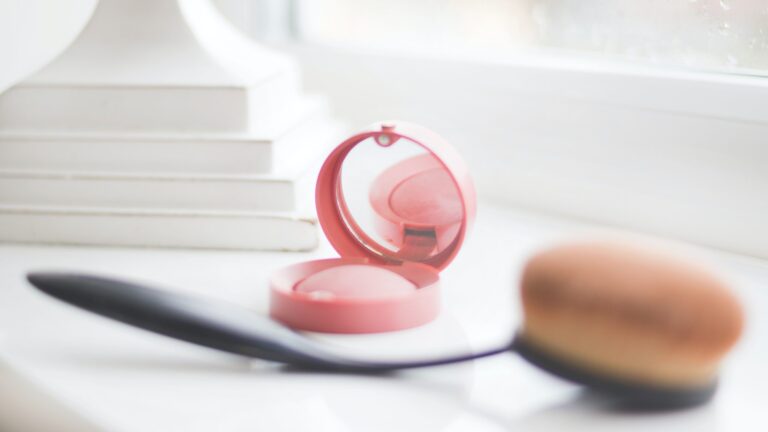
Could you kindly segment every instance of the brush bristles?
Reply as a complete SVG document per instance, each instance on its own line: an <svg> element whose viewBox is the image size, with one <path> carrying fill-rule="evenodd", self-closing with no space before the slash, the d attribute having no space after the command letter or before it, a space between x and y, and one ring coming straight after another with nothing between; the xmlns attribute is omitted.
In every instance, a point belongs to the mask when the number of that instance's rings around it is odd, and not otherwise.
<svg viewBox="0 0 768 432"><path fill-rule="evenodd" d="M537 254L526 266L522 281L522 301L525 317L522 333L528 341L548 353L581 369L623 381L644 383L664 387L699 387L712 382L716 376L720 360L739 338L743 324L743 312L738 302L723 283L702 269L670 258L639 249L612 243L584 243L563 246Z"/></svg>

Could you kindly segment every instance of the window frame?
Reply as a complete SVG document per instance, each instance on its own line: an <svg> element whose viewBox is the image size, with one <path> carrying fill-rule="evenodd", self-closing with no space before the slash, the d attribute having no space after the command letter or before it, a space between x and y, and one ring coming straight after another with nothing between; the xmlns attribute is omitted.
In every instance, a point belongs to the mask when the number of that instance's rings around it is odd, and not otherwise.
<svg viewBox="0 0 768 432"><path fill-rule="evenodd" d="M452 140L467 159L482 198L529 210L547 212L680 239L768 259L768 198L768 169L761 169L768 161L768 80L754 77L591 62L537 58L504 61L428 57L364 52L337 47L295 43L272 46L295 57L301 64L307 90L326 95L339 118L357 127L382 118L402 118L426 124Z"/></svg>
<svg viewBox="0 0 768 432"><path fill-rule="evenodd" d="M768 259L768 232L763 221L768 219L768 170L761 169L768 161L768 79L762 77L604 60L583 56L530 55L507 59L472 56L419 55L316 44L296 38L295 27L289 36L267 44L294 57L300 63L307 90L327 96L337 117L356 127L384 118L401 118L424 123L449 138L467 158L481 197L498 203L671 237Z"/></svg>

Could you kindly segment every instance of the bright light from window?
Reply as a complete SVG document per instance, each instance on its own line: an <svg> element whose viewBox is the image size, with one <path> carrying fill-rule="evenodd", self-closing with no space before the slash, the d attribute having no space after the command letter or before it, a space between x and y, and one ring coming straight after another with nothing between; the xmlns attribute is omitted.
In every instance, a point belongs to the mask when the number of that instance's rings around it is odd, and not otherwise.
<svg viewBox="0 0 768 432"><path fill-rule="evenodd" d="M595 54L602 56L697 68L725 68L743 71L768 70L768 1L760 0L406 0L303 0L294 5L301 36L307 40L337 45L416 52L451 53L470 51L508 55L531 49L542 49Z"/></svg>

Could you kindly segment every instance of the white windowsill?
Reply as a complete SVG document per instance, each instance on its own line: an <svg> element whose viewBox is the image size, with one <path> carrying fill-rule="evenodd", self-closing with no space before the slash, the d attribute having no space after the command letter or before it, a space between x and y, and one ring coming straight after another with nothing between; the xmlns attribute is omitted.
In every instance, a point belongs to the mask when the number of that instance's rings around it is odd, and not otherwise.
<svg viewBox="0 0 768 432"><path fill-rule="evenodd" d="M234 302L265 314L268 302L268 276L283 266L311 259L335 255L327 245L313 253L270 253L56 247L1 245L0 250L0 396L0 430L74 430L146 431L163 430L208 431L212 430L435 431L569 430L573 431L669 429L701 432L761 430L766 421L760 382L765 382L767 356L764 341L768 335L768 297L764 288L768 278L766 262L703 249L684 249L730 280L746 309L748 324L744 338L724 363L720 391L711 403L698 409L656 413L617 412L603 406L605 401L538 370L511 354L455 366L426 369L379 377L295 372L264 361L251 362L149 333L72 308L35 291L22 279L27 270L50 269L93 272L128 278ZM523 263L536 249L572 236L595 235L595 227L562 219L544 218L481 203L476 224L457 259L440 275L444 308L438 320L413 330L373 335L319 335L326 341L363 357L398 358L479 349L509 338L520 321L517 285Z"/></svg>
<svg viewBox="0 0 768 432"><path fill-rule="evenodd" d="M363 52L345 48L300 44L277 47L293 54L300 60L308 89L329 96L338 116L357 127L384 118L398 118L423 123L442 133L459 148L467 160L481 195L499 202L664 235L755 256L768 257L768 231L763 228L768 215L768 127L768 78L658 68L580 59L536 56L513 60L466 59Z"/></svg>

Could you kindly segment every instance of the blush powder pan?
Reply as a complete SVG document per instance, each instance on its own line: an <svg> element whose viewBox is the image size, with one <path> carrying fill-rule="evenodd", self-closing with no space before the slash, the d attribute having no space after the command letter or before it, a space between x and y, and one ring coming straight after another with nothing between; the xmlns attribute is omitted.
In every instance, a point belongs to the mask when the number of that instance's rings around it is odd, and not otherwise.
<svg viewBox="0 0 768 432"><path fill-rule="evenodd" d="M280 270L271 277L270 317L295 329L337 333L367 333L400 330L421 325L433 320L440 311L439 274L455 257L474 218L475 192L463 161L452 147L438 135L418 125L399 122L387 122L376 124L344 141L332 151L324 163L318 176L315 196L319 223L330 243L339 254L340 258L302 262ZM381 162L380 172L370 184L366 202L372 221L371 225L354 213L342 186L342 167L353 149L365 141L382 154L373 159ZM418 149L420 153L392 161L385 157L409 145Z"/></svg>
<svg viewBox="0 0 768 432"><path fill-rule="evenodd" d="M313 297L330 299L336 297L354 299L384 299L412 294L418 287L398 273L382 267L363 264L347 264L331 267L310 275L295 286L295 291L306 293Z"/></svg>

